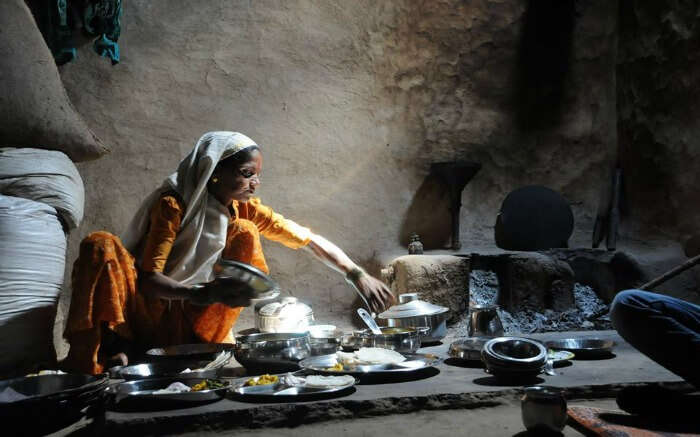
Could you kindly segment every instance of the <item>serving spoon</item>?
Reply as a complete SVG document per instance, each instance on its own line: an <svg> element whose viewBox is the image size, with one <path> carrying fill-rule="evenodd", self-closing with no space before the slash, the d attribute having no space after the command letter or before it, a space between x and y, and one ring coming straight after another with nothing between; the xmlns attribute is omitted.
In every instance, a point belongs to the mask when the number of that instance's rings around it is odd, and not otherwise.
<svg viewBox="0 0 700 437"><path fill-rule="evenodd" d="M380 335L382 334L381 330L374 319L371 316L364 308L357 308L357 312L360 317L365 323L369 328L372 333L376 335Z"/></svg>

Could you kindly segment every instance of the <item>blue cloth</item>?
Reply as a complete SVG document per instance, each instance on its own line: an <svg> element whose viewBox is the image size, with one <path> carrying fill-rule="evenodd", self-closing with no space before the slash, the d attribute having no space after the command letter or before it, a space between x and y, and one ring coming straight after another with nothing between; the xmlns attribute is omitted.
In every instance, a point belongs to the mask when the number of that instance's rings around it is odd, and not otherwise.
<svg viewBox="0 0 700 437"><path fill-rule="evenodd" d="M611 306L610 316L614 327L627 342L656 362L700 389L700 306L669 296L638 290L626 290L617 294Z"/></svg>

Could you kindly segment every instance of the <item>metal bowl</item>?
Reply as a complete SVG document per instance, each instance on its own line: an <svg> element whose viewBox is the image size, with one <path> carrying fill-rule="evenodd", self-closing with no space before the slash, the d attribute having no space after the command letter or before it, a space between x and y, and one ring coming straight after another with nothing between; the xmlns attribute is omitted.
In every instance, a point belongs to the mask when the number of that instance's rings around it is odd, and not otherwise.
<svg viewBox="0 0 700 437"><path fill-rule="evenodd" d="M234 349L234 344L226 343L199 343L197 344L186 344L169 346L161 348L154 348L146 351L146 357L156 360L168 360L213 361L222 351L230 351Z"/></svg>
<svg viewBox="0 0 700 437"><path fill-rule="evenodd" d="M453 342L450 346L448 352L449 356L453 358L469 361L481 361L481 352L485 343L491 338L483 337L475 337L473 338L464 339Z"/></svg>
<svg viewBox="0 0 700 437"><path fill-rule="evenodd" d="M298 369L298 362L310 356L311 352L310 337L308 332L302 333L260 333L237 337L234 352L235 359L250 373L279 373Z"/></svg>
<svg viewBox="0 0 700 437"><path fill-rule="evenodd" d="M201 371L182 373L186 369L202 369L210 363L209 361L198 361L184 360L182 361L171 360L161 362L140 364L122 367L117 372L118 376L127 380L168 377L191 378L202 378L215 379L219 374L220 369L224 366L223 362L214 368Z"/></svg>
<svg viewBox="0 0 700 437"><path fill-rule="evenodd" d="M521 401L522 420L527 430L534 434L559 433L564 428L567 418L567 405L563 389L555 387L543 386L533 386L524 388L524 394Z"/></svg>
<svg viewBox="0 0 700 437"><path fill-rule="evenodd" d="M616 344L613 340L609 339L595 338L566 338L545 342L546 346L555 350L566 350L574 353L575 357L580 358L594 358L608 356L612 353L612 349Z"/></svg>
<svg viewBox="0 0 700 437"><path fill-rule="evenodd" d="M421 346L421 336L429 332L429 327L380 327L382 334L378 335L374 334L368 329L363 330L356 334L362 339L355 342L365 347L376 347L388 349L401 353L415 353Z"/></svg>
<svg viewBox="0 0 700 437"><path fill-rule="evenodd" d="M524 378L534 376L540 373L546 365L547 357L547 350L542 343L524 338L516 337L499 337L490 340L485 343L482 350L482 359L488 371L496 376L507 377L520 377Z"/></svg>

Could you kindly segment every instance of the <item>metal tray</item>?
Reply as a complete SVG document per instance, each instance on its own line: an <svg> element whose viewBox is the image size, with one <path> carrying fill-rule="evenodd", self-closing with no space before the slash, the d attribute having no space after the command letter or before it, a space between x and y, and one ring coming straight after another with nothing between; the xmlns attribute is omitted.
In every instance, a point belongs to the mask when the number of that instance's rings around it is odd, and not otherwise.
<svg viewBox="0 0 700 437"><path fill-rule="evenodd" d="M556 350L564 350L572 352L579 358L595 358L609 356L612 354L612 348L616 345L614 341L609 339L593 338L564 338L545 342L547 347Z"/></svg>
<svg viewBox="0 0 700 437"><path fill-rule="evenodd" d="M203 381L205 378L182 378L172 377L170 378L163 378L139 380L124 382L109 386L105 391L109 395L113 397L114 403L130 402L134 401L143 402L145 401L154 406L165 403L199 403L215 401L224 397L226 393L230 388L230 384L226 381L220 380L215 380L226 384L227 386L222 388L203 390L194 392L159 394L153 394L153 392L167 387L174 382L180 382L191 387Z"/></svg>
<svg viewBox="0 0 700 437"><path fill-rule="evenodd" d="M258 398L262 399L273 398L279 398L279 400L285 400L294 401L306 398L321 397L339 395L351 389L359 381L356 379L351 383L343 386L323 388L299 386L290 386L279 382L272 384L253 386L244 386L244 382L251 378L245 378L231 385L233 386L231 391L234 395L246 398ZM280 377L284 375L277 375Z"/></svg>
<svg viewBox="0 0 700 437"><path fill-rule="evenodd" d="M336 354L334 354L310 357L299 362L299 366L303 369L312 371L327 375L333 375L346 374L355 376L359 376L373 374L393 374L418 371L439 364L441 360L436 356L432 354L412 354L407 353L402 354L407 360L401 363L393 364L358 365L337 371L327 369L338 363Z"/></svg>

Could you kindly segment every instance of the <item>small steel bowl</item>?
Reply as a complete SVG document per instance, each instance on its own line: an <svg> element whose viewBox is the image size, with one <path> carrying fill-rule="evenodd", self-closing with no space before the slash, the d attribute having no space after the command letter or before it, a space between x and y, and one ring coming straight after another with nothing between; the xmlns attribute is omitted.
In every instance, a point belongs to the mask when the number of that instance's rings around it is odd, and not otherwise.
<svg viewBox="0 0 700 437"><path fill-rule="evenodd" d="M528 431L536 435L543 433L559 433L564 428L567 418L567 405L563 389L555 387L545 386L533 386L524 388L524 394L521 399L521 405L522 419L525 426Z"/></svg>
<svg viewBox="0 0 700 437"><path fill-rule="evenodd" d="M566 350L574 353L576 358L596 358L608 356L612 353L612 349L616 344L613 340L609 339L595 338L566 338L549 341L545 343L547 347L556 350Z"/></svg>
<svg viewBox="0 0 700 437"><path fill-rule="evenodd" d="M234 352L235 359L250 373L279 373L298 369L298 362L310 356L311 352L310 337L307 331L303 333L260 333L237 337Z"/></svg>
<svg viewBox="0 0 700 437"><path fill-rule="evenodd" d="M475 337L471 338L459 340L452 343L449 348L448 353L450 357L467 361L481 361L481 352L484 345L491 338L481 337Z"/></svg>

